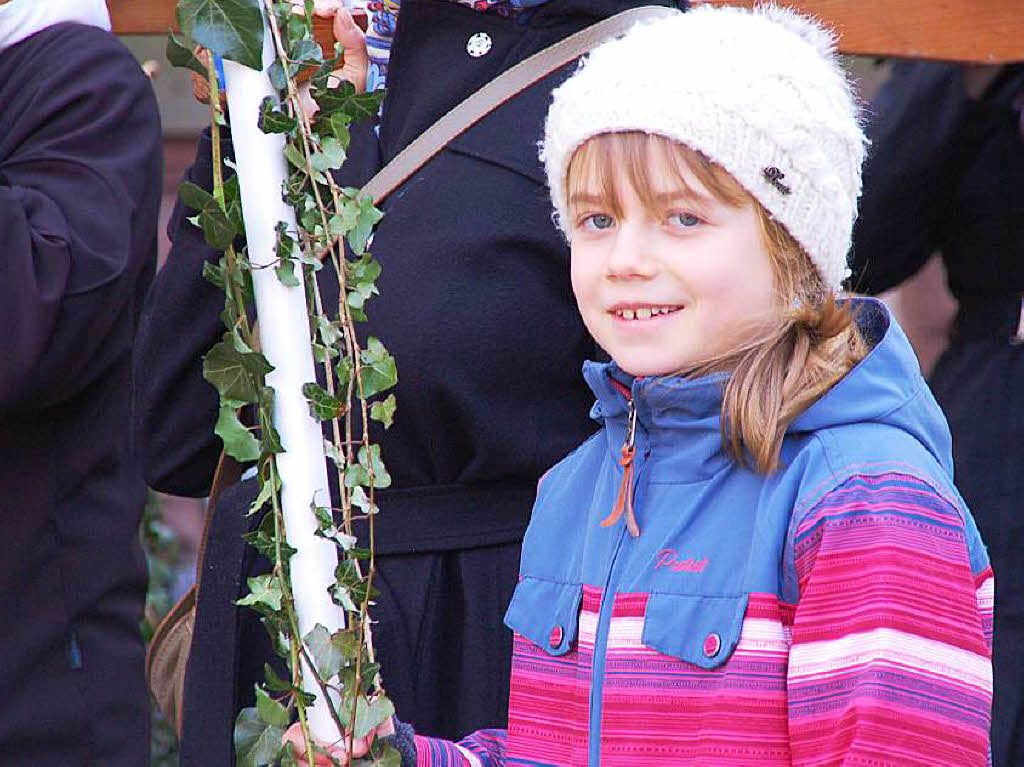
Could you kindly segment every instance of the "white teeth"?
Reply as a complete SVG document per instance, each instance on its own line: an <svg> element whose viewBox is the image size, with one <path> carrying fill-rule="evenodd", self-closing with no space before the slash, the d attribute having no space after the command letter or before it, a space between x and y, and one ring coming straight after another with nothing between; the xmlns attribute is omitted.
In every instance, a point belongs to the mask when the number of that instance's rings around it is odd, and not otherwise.
<svg viewBox="0 0 1024 767"><path fill-rule="evenodd" d="M676 307L643 307L634 309L624 309L616 310L615 313L621 318L627 320L645 320L649 319L653 316L659 316L664 314L668 314L674 311Z"/></svg>
<svg viewBox="0 0 1024 767"><path fill-rule="evenodd" d="M649 319L652 313L652 309L648 308L640 308L635 311L636 318L642 320Z"/></svg>
<svg viewBox="0 0 1024 767"><path fill-rule="evenodd" d="M621 311L621 315L624 319L629 320L634 320L634 311L631 309L625 309Z"/></svg>

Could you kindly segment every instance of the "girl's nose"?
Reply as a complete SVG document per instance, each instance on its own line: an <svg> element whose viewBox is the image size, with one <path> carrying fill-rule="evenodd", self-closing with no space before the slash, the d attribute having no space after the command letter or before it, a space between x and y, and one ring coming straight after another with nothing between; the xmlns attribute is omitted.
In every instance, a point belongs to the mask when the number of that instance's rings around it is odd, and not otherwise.
<svg viewBox="0 0 1024 767"><path fill-rule="evenodd" d="M631 223L624 223L620 227L608 255L606 266L607 276L611 279L645 278L653 275L655 260L651 257L649 240L643 226Z"/></svg>

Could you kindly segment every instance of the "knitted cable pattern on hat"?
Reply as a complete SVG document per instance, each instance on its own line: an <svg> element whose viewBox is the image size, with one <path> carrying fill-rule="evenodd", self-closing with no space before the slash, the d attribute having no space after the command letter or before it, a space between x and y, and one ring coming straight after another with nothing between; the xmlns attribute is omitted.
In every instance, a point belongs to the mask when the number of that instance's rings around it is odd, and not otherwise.
<svg viewBox="0 0 1024 767"><path fill-rule="evenodd" d="M835 36L813 19L771 4L753 9L702 6L676 16L638 24L623 37L600 45L582 62L577 72L553 92L540 155L545 166L558 224L569 238L566 188L567 168L576 149L588 139L601 133L635 131L666 136L699 151L733 175L804 248L828 285L837 291L848 274L847 257L861 184L861 170L866 144L850 82L836 57Z"/></svg>

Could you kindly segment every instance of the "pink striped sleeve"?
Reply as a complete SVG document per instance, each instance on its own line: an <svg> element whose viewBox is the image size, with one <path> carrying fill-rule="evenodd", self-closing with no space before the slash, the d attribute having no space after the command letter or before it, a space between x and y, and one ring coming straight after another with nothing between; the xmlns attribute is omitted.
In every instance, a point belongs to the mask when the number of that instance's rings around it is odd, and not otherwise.
<svg viewBox="0 0 1024 767"><path fill-rule="evenodd" d="M505 730L492 729L477 731L458 743L436 738L415 736L417 767L501 767L505 764L504 755L507 734Z"/></svg>
<svg viewBox="0 0 1024 767"><path fill-rule="evenodd" d="M793 765L913 764L964 767L985 765L989 755L988 736L992 688L991 663L992 570L972 572L965 526L956 508L924 482L899 473L876 476L854 476L822 499L799 524L793 545L801 598L795 612L788 677L788 705Z"/></svg>

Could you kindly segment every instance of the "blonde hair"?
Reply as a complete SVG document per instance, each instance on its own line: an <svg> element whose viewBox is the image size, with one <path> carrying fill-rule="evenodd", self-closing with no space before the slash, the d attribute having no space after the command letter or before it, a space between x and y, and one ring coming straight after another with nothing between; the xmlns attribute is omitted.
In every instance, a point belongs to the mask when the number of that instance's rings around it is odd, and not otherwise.
<svg viewBox="0 0 1024 767"><path fill-rule="evenodd" d="M719 201L734 208L754 204L765 246L771 262L778 309L777 322L752 329L753 337L730 351L706 359L679 374L693 377L720 370L731 371L724 388L721 410L722 448L741 465L750 465L764 475L777 469L782 442L788 425L846 375L868 352L850 307L840 306L801 245L727 172L700 153L666 137L635 132L600 134L580 145L569 164L565 186L567 198L596 193L615 217L621 215L620 183L628 183L646 208L656 210L656 194L650 170L658 166L670 168L684 191L690 191L683 169L687 167L702 185Z"/></svg>

